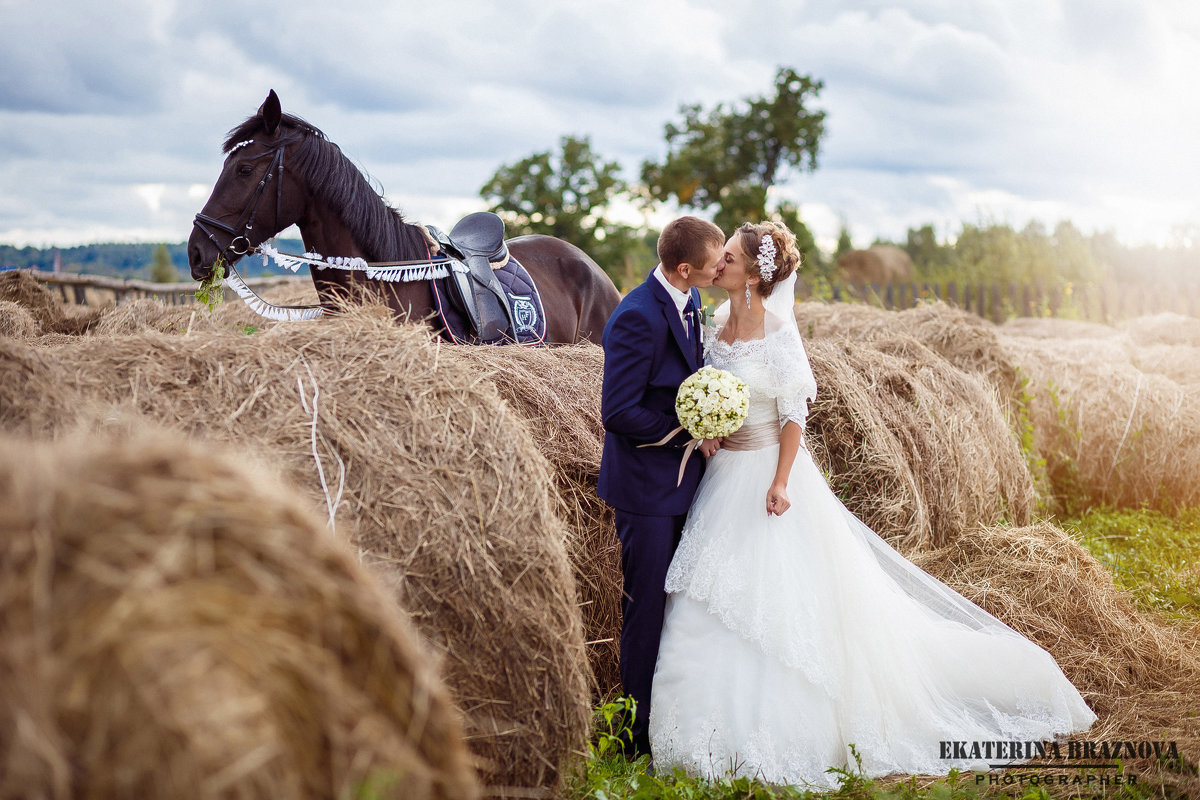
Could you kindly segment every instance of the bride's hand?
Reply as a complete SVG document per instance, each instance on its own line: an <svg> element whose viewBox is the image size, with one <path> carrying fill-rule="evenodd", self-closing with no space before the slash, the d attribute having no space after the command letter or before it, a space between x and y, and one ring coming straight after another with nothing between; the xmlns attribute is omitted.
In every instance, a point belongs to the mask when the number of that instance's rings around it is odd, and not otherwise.
<svg viewBox="0 0 1200 800"><path fill-rule="evenodd" d="M768 493L766 505L768 514L782 515L791 505L786 492L786 486L781 484L775 483L771 487Z"/></svg>
<svg viewBox="0 0 1200 800"><path fill-rule="evenodd" d="M699 446L699 449L704 456L709 457L719 450L721 445L721 438L704 439Z"/></svg>

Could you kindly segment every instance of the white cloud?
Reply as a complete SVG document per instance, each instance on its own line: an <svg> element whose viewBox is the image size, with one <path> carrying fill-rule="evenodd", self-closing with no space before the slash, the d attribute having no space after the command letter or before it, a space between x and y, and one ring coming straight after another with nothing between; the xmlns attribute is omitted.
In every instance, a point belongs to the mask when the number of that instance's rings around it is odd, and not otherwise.
<svg viewBox="0 0 1200 800"><path fill-rule="evenodd" d="M663 154L662 130L683 102L713 105L767 92L776 66L787 65L826 81L818 105L829 112L818 172L793 176L779 192L797 202L822 241L831 241L844 217L857 241L902 237L907 227L930 223L941 229L989 216L1022 225L1028 217L1067 216L1086 228L1114 228L1126 240L1164 240L1175 224L1200 221L1200 152L1191 141L1200 124L1200 101L1191 83L1200 71L1200 10L1188 0L983 0L968 4L952 0L600 0L584 5L519 0L502 6L459 0L434 5L367 0L344 3L336 13L312 0L269 0L247 15L242 0L216 0L204 4L119 0L101 5L65 0L42 5L0 1L0 241L79 242L82 236L183 239L221 166L220 141L275 88L286 107L324 129L409 215L442 225L482 205L477 190L499 165L554 146L564 134L589 135L597 152L620 160L633 178L642 160Z"/></svg>

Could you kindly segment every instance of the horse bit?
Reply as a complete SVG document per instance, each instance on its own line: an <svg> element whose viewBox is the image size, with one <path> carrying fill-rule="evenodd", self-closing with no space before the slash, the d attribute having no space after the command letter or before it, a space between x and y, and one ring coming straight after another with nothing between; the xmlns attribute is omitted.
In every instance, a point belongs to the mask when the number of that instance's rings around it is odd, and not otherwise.
<svg viewBox="0 0 1200 800"><path fill-rule="evenodd" d="M218 249L221 256L228 251L239 258L254 249L249 240L257 212L259 204L268 186L278 173L278 182L276 186L276 224L281 206L283 184L282 175L284 167L283 161L286 144L282 144L274 150L262 153L249 159L253 161L272 155L271 163L266 174L260 181L252 197L238 219L237 225L231 225L201 213L197 213L193 223ZM213 231L207 226L211 226L231 235L232 239L226 246L221 247ZM230 155L242 147L253 143L253 138L239 143L231 149Z"/></svg>

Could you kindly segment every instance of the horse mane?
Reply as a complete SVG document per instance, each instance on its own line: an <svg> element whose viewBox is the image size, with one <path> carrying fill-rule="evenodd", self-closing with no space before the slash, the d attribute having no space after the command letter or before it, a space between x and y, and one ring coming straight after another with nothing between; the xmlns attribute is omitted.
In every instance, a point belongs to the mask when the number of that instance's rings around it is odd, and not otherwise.
<svg viewBox="0 0 1200 800"><path fill-rule="evenodd" d="M392 207L373 189L364 175L323 132L299 117L283 114L278 134L279 145L296 145L285 167L304 180L313 196L321 198L342 221L369 261L409 260L427 257L428 238L421 227L407 222L399 211ZM227 155L238 144L264 132L261 116L255 114L229 132L222 148Z"/></svg>

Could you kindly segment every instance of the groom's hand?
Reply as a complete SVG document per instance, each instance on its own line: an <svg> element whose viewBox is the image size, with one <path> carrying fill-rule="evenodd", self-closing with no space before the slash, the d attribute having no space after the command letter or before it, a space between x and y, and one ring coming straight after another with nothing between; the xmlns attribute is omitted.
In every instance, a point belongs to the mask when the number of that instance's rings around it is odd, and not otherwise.
<svg viewBox="0 0 1200 800"><path fill-rule="evenodd" d="M699 449L704 456L709 457L719 450L721 446L721 438L704 439L699 446Z"/></svg>

